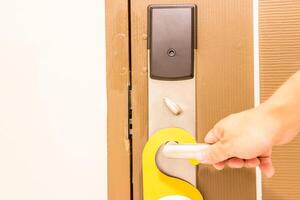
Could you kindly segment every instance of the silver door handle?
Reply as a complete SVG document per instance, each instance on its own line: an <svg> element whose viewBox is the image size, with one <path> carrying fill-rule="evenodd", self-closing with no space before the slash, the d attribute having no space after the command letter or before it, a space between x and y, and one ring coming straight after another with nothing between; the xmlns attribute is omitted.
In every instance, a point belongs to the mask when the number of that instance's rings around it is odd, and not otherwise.
<svg viewBox="0 0 300 200"><path fill-rule="evenodd" d="M196 159L198 153L207 149L210 145L208 144L181 144L173 143L169 143L165 145L162 150L163 155L168 158L181 159Z"/></svg>

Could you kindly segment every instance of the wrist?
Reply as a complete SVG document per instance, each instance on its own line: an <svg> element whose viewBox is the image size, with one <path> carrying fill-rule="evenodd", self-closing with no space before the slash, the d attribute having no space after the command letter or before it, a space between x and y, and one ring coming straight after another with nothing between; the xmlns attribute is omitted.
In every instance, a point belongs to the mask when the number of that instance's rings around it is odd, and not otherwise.
<svg viewBox="0 0 300 200"><path fill-rule="evenodd" d="M283 143L282 138L283 140L282 136L286 131L287 133L287 128L283 120L285 111L285 107L284 105L269 103L271 102L267 102L263 103L258 107L257 108L262 115L262 123L266 123L263 125L267 128L265 133L269 140L272 145L278 145Z"/></svg>

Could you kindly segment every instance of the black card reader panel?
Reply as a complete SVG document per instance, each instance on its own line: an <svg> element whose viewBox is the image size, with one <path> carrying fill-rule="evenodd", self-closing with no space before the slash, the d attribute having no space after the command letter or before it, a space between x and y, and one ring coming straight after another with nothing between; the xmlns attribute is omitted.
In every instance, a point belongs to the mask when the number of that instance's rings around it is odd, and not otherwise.
<svg viewBox="0 0 300 200"><path fill-rule="evenodd" d="M150 78L161 80L182 80L194 78L194 49L196 49L196 6L193 4L185 4L183 5L150 5L148 8L148 48L150 51Z"/></svg>

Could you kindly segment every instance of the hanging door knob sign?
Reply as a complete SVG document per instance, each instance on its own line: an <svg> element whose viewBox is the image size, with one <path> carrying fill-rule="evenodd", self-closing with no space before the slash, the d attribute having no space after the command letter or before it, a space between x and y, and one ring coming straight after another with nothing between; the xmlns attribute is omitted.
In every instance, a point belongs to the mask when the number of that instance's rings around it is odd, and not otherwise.
<svg viewBox="0 0 300 200"><path fill-rule="evenodd" d="M179 144L195 144L196 142L194 138L191 134L184 130L179 128L166 128L158 131L148 140L143 151L142 165L143 169L143 186L144 200L170 200L168 199L177 200L204 200L199 190L193 185L184 180L169 176L160 171L156 163L156 156L159 151L160 147L171 141L173 141Z"/></svg>

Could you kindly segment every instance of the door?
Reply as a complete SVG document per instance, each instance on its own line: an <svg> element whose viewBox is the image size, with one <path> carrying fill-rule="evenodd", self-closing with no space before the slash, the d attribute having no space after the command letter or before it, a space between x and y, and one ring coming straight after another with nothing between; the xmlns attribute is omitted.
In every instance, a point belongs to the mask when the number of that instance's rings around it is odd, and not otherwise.
<svg viewBox="0 0 300 200"><path fill-rule="evenodd" d="M147 6L155 4L176 4L191 3L197 5L197 50L195 54L196 60L195 66L196 70L196 131L198 142L202 142L205 135L218 120L234 112L238 112L245 109L254 107L254 76L253 53L253 33L252 0L239 1L235 0L226 1L220 0L179 1L169 0L152 0L148 1L132 0L130 5L131 11L131 61L132 83L132 119L133 180L133 199L143 199L142 186L142 151L148 139L148 102L148 74L147 39L149 39L147 27ZM254 169L241 169L237 170L229 169L220 172L215 170L209 166L199 165L197 175L197 186L205 199L220 200L232 200L236 199L251 200L256 200L256 173Z"/></svg>

